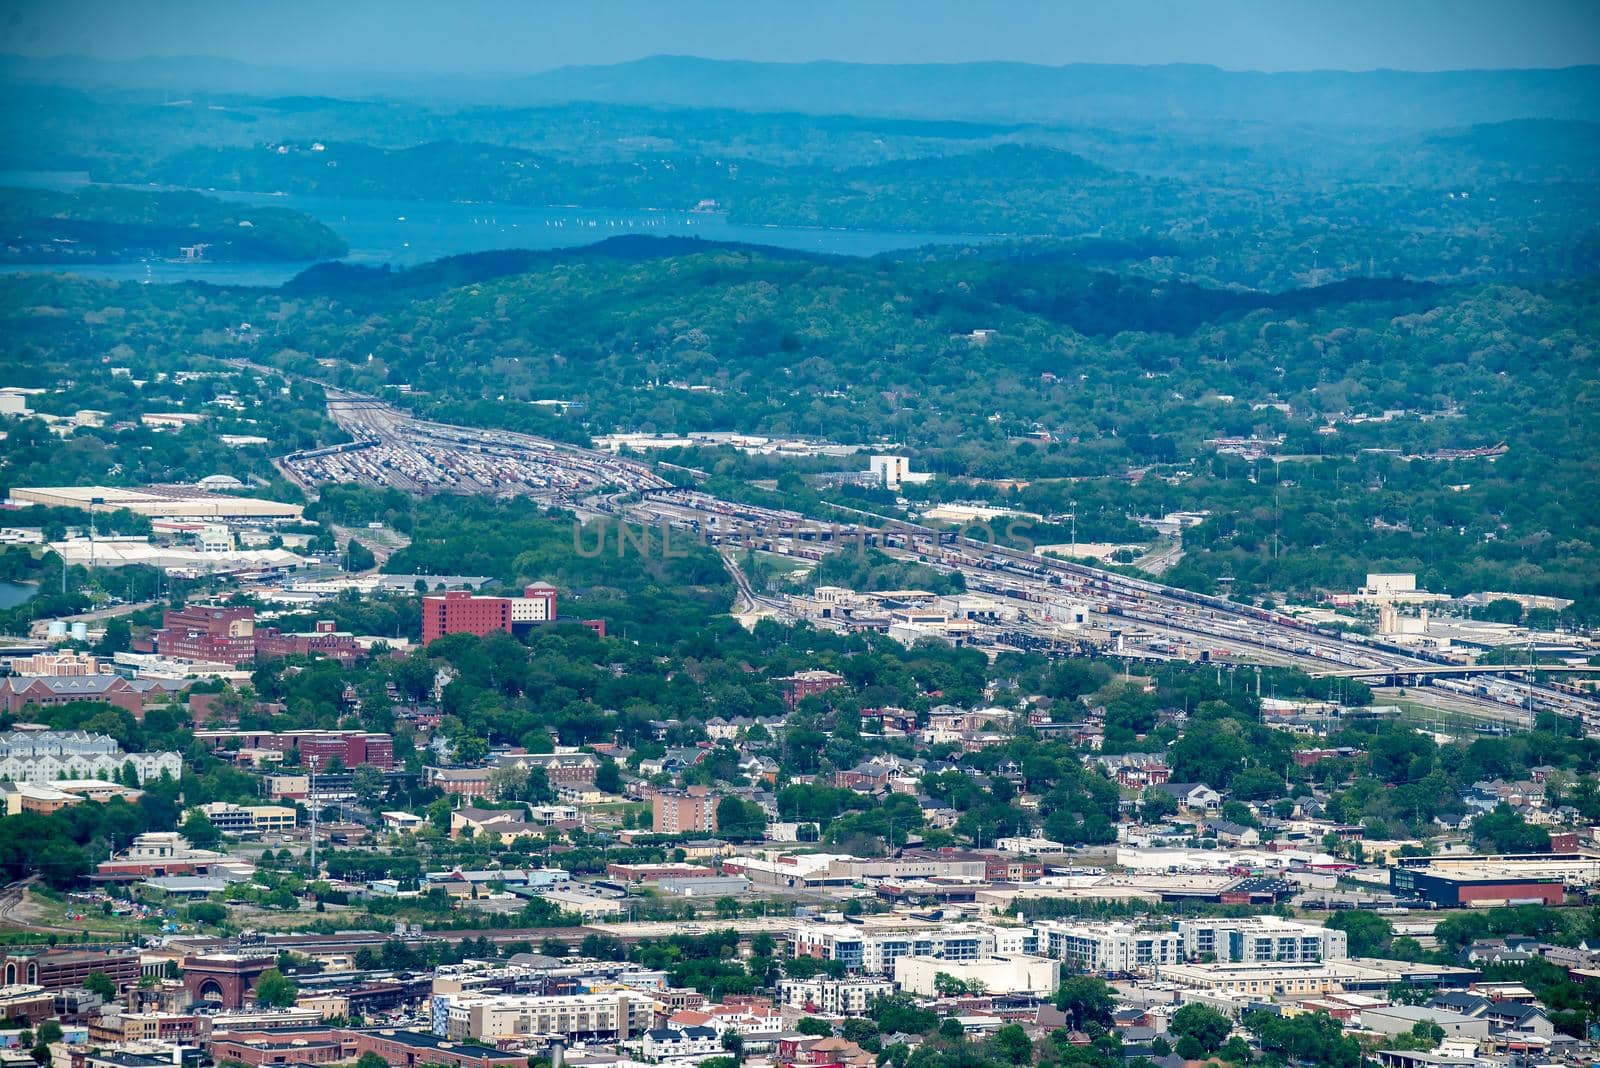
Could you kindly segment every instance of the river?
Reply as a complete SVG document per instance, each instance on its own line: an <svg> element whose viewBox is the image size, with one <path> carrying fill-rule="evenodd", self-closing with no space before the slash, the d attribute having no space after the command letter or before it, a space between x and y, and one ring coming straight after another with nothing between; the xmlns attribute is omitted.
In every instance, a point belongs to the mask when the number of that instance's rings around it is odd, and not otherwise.
<svg viewBox="0 0 1600 1068"><path fill-rule="evenodd" d="M26 602L36 595L38 586L31 584L0 581L0 610L10 609Z"/></svg>
<svg viewBox="0 0 1600 1068"><path fill-rule="evenodd" d="M687 236L849 256L864 256L933 244L968 243L982 239L967 235L748 225L730 222L724 214L675 211L624 211L575 207L541 207L361 199L199 190L218 199L288 208L309 214L341 235L349 247L346 263L406 267L456 254L503 249L549 249L585 245L623 234ZM162 283L192 281L275 287L306 268L308 263L200 263L152 261L93 265L39 264L0 264L0 272L46 271L119 281ZM0 172L0 185L69 189L88 185L87 175L62 172Z"/></svg>

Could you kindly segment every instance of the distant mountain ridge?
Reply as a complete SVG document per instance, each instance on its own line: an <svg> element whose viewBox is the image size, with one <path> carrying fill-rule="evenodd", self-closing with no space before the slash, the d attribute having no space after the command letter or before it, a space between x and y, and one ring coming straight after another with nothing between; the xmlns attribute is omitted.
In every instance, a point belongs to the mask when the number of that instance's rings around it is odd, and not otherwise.
<svg viewBox="0 0 1600 1068"><path fill-rule="evenodd" d="M766 63L662 55L609 66L571 66L520 77L493 78L341 72L316 75L207 57L159 58L114 62L75 57L42 59L0 55L0 78L22 82L169 91L417 96L503 105L585 101L669 107L706 107L987 121L1098 122L1250 122L1430 128L1535 118L1590 121L1600 119L1600 66L1543 69L1428 72L1378 71L1241 72L1200 65L1132 66L1077 64L1055 67L1006 62L882 65L838 62Z"/></svg>

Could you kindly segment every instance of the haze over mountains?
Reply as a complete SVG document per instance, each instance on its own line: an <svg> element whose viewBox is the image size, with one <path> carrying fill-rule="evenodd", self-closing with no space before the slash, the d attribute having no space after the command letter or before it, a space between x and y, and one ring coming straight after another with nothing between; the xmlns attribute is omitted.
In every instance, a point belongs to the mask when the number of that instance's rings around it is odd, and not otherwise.
<svg viewBox="0 0 1600 1068"><path fill-rule="evenodd" d="M671 107L728 107L750 110L864 114L917 118L1039 122L1256 122L1420 129L1532 118L1592 120L1600 116L1600 66L1537 70L1248 72L1198 65L1134 66L1075 64L1057 67L997 62L951 64L761 63L662 55L614 65L565 67L511 79L352 71L311 73L210 57L178 57L115 61L70 56L43 59L0 55L0 78L20 83L181 93L314 94L361 97L387 96L451 104L536 105L579 101Z"/></svg>

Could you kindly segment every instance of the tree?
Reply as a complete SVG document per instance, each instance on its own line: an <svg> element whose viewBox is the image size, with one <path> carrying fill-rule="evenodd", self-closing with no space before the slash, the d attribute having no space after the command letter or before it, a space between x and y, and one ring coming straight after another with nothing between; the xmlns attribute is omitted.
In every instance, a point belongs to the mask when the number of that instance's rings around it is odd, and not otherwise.
<svg viewBox="0 0 1600 1068"><path fill-rule="evenodd" d="M375 567L377 563L374 553L352 537L347 545L347 570L353 572L366 571Z"/></svg>
<svg viewBox="0 0 1600 1068"><path fill-rule="evenodd" d="M185 910L185 915L190 921L200 925L219 925L227 919L228 909L220 903L203 901L188 905Z"/></svg>
<svg viewBox="0 0 1600 1068"><path fill-rule="evenodd" d="M730 1029L723 1032L721 1036L721 1047L730 1054L736 1064L742 1063L744 1055L744 1038L738 1031Z"/></svg>
<svg viewBox="0 0 1600 1068"><path fill-rule="evenodd" d="M604 757L595 773L595 788L604 794L621 794L623 787L622 777L620 769L616 761L609 757Z"/></svg>
<svg viewBox="0 0 1600 1068"><path fill-rule="evenodd" d="M370 764L361 764L352 771L352 789L361 803L370 808L382 798L387 790L387 779L381 770Z"/></svg>
<svg viewBox="0 0 1600 1068"><path fill-rule="evenodd" d="M1549 833L1542 828L1528 824L1524 818L1508 805L1503 802L1492 811L1479 816L1471 823L1471 833L1474 846L1482 852L1506 853L1548 852L1550 846Z"/></svg>
<svg viewBox="0 0 1600 1068"><path fill-rule="evenodd" d="M807 1016L800 1019L795 1026L796 1031L802 1034L821 1037L827 1037L832 1035L833 1031L832 1027L827 1021L814 1017Z"/></svg>
<svg viewBox="0 0 1600 1068"><path fill-rule="evenodd" d="M117 987L108 974L102 971L92 971L84 983L84 989L106 1001L116 1000L117 992Z"/></svg>
<svg viewBox="0 0 1600 1068"><path fill-rule="evenodd" d="M356 1068L388 1068L388 1062L382 1056L371 1051L368 1051L363 1053L356 1063Z"/></svg>
<svg viewBox="0 0 1600 1068"><path fill-rule="evenodd" d="M1005 1063L1016 1065L1030 1064L1033 1059L1033 1045L1026 1032L1020 1024L1009 1024L997 1030L988 1043L998 1059Z"/></svg>
<svg viewBox="0 0 1600 1068"><path fill-rule="evenodd" d="M36 1031L36 1041L44 1045L49 1045L61 1041L63 1037L63 1032L60 1022L54 1019L48 1019L40 1023Z"/></svg>
<svg viewBox="0 0 1600 1068"><path fill-rule="evenodd" d="M1385 955L1394 937L1394 927L1389 920L1372 912L1350 909L1335 913L1326 920L1325 927L1344 931L1347 936L1349 955L1357 957L1380 957Z"/></svg>
<svg viewBox="0 0 1600 1068"><path fill-rule="evenodd" d="M202 811L195 809L188 814L178 831L193 847L202 849L214 847L223 837L209 818Z"/></svg>
<svg viewBox="0 0 1600 1068"><path fill-rule="evenodd" d="M1075 976L1064 980L1056 993L1054 1003L1057 1008L1066 1014L1070 1028L1081 1030L1087 1024L1092 1022L1109 1026L1115 1001L1112 990L1106 982L1097 978L1085 976Z"/></svg>
<svg viewBox="0 0 1600 1068"><path fill-rule="evenodd" d="M1226 1040L1232 1029L1231 1021L1226 1016L1214 1009L1198 1003L1192 1003L1179 1008L1169 1023L1169 1032L1180 1037L1179 1049L1181 1053L1184 1038L1192 1038L1206 1054L1216 1052Z"/></svg>
<svg viewBox="0 0 1600 1068"><path fill-rule="evenodd" d="M254 991L257 1002L264 1007L282 1008L294 1005L298 994L298 986L295 981L274 967L263 972L258 979Z"/></svg>
<svg viewBox="0 0 1600 1068"><path fill-rule="evenodd" d="M760 805L731 796L721 799L716 810L716 825L719 836L735 840L758 840L764 837L766 825L766 815Z"/></svg>

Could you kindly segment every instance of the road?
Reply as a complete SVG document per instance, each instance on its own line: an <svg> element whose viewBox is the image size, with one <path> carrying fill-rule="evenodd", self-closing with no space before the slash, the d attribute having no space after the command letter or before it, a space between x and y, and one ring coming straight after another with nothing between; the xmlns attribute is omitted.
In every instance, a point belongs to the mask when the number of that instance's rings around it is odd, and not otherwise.
<svg viewBox="0 0 1600 1068"><path fill-rule="evenodd" d="M281 466L309 488L328 481L355 481L423 494L450 493L529 497L588 516L607 515L636 522L669 524L717 548L746 609L794 619L798 613L786 598L756 594L737 563L737 553L751 548L813 560L840 548L871 546L943 571L960 573L968 588L1016 604L1017 621L1001 628L1041 647L1086 639L1124 645L1130 636L1153 659L1194 652L1237 661L1295 667L1317 675L1368 673L1398 676L1438 669L1440 662L1377 638L1323 630L1283 614L1075 563L1041 557L911 523L860 523L814 520L798 513L725 501L693 489L675 487L646 463L528 435L456 426L416 419L375 398L329 389L329 415L354 438L353 443L283 457ZM1080 606L1090 613L1090 627L1080 632L1057 621ZM1600 714L1600 703L1579 699L1566 710ZM1508 701L1463 701L1481 714L1484 705ZM1158 556L1175 560L1182 542ZM864 520L886 518L857 512Z"/></svg>
<svg viewBox="0 0 1600 1068"><path fill-rule="evenodd" d="M48 632L48 625L52 622L64 622L70 624L76 622L92 623L144 610L159 604L164 604L164 601L148 600L144 601L119 604L74 615L36 619L30 626L30 637L45 637Z"/></svg>

